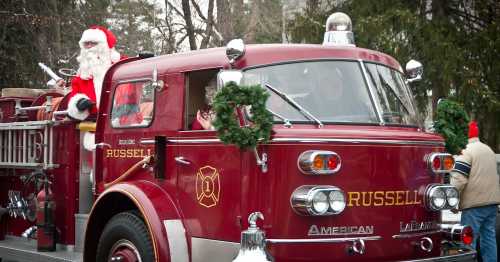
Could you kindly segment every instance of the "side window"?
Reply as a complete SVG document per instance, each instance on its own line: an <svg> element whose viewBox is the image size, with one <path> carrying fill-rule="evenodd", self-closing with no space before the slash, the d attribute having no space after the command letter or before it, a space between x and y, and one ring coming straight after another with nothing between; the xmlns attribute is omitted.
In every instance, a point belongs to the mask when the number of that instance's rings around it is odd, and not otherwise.
<svg viewBox="0 0 500 262"><path fill-rule="evenodd" d="M152 121L153 115L155 93L150 81L138 81L134 82L122 83L116 86L113 99L113 105L111 119L112 126L117 128L132 127L142 127L149 126Z"/></svg>
<svg viewBox="0 0 500 262"><path fill-rule="evenodd" d="M210 70L206 70L189 72L187 76L186 87L186 104L185 112L186 112L184 124L184 130L213 130L212 122L213 122L215 115L212 109L212 103L217 90L216 81L218 69L212 69Z"/></svg>

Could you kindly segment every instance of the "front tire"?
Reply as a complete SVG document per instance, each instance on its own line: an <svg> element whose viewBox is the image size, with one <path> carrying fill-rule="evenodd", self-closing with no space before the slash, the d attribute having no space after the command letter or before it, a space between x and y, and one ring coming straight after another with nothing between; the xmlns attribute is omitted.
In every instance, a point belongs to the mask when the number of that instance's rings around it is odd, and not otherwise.
<svg viewBox="0 0 500 262"><path fill-rule="evenodd" d="M101 262L113 261L132 262L150 262L154 261L154 254L151 240L146 226L143 220L134 212L122 212L112 217L110 221L106 225L100 238L98 244L96 261Z"/></svg>

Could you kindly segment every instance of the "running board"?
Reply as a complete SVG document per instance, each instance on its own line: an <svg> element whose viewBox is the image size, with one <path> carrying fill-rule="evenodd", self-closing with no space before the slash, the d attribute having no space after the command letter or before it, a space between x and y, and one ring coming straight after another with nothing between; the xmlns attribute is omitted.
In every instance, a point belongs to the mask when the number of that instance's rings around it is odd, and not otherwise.
<svg viewBox="0 0 500 262"><path fill-rule="evenodd" d="M39 252L36 250L37 244L36 240L27 240L23 238L12 236L6 236L5 239L0 241L0 257L3 261L13 260L17 262L83 262L83 254L80 252L76 252L72 251L73 247L71 246L57 245L57 251L53 252Z"/></svg>

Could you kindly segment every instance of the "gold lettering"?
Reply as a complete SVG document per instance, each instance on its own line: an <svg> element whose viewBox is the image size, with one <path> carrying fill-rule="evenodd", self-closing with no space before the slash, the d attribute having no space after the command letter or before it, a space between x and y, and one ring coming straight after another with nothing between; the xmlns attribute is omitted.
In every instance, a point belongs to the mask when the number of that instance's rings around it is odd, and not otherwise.
<svg viewBox="0 0 500 262"><path fill-rule="evenodd" d="M403 205L405 204L403 198L405 192L403 191L396 191L396 204L394 205Z"/></svg>
<svg viewBox="0 0 500 262"><path fill-rule="evenodd" d="M140 152L142 151L139 149L134 149L133 157L137 158L140 157L141 157Z"/></svg>
<svg viewBox="0 0 500 262"><path fill-rule="evenodd" d="M414 202L409 199L410 191L405 191L405 204L408 205L414 204Z"/></svg>
<svg viewBox="0 0 500 262"><path fill-rule="evenodd" d="M348 196L349 200L348 206L354 206L359 206L360 193L358 192L348 192ZM356 201L356 204L354 205L353 204L354 201ZM356 197L353 196L357 195L356 196Z"/></svg>
<svg viewBox="0 0 500 262"><path fill-rule="evenodd" d="M411 191L407 191L399 190L397 191L370 191L352 192L348 192L348 206L391 206L395 205L399 206L404 205L416 205L421 204L421 199L419 199L418 190Z"/></svg>
<svg viewBox="0 0 500 262"><path fill-rule="evenodd" d="M396 192L392 191L386 191L385 194L386 203L385 204L386 206L390 206L394 205L394 193ZM390 199L390 203L389 201Z"/></svg>
<svg viewBox="0 0 500 262"><path fill-rule="evenodd" d="M374 192L374 200L373 205L376 206L380 206L384 205L384 191L378 191Z"/></svg>
<svg viewBox="0 0 500 262"><path fill-rule="evenodd" d="M130 148L128 149L106 149L105 153L107 158L142 158L146 156L145 151L144 149L136 149ZM152 150L150 149L146 149L147 151L147 155L150 155Z"/></svg>
<svg viewBox="0 0 500 262"><path fill-rule="evenodd" d="M361 192L362 194L362 205L365 206L371 206L371 203L373 192ZM369 193L369 197L366 197L366 193ZM366 201L367 200L369 201Z"/></svg>
<svg viewBox="0 0 500 262"><path fill-rule="evenodd" d="M127 158L129 158L133 157L133 149L127 149Z"/></svg>
<svg viewBox="0 0 500 262"><path fill-rule="evenodd" d="M418 198L418 191L416 190L415 189L414 194L415 204L421 204L421 202Z"/></svg>

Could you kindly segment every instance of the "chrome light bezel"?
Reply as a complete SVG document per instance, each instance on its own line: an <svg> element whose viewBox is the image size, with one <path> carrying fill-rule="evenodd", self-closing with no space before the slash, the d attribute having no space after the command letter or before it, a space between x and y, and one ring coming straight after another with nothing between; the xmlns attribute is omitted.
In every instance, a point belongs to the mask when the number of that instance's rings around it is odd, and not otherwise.
<svg viewBox="0 0 500 262"><path fill-rule="evenodd" d="M427 188L425 192L425 204L426 208L432 211L448 210L450 209L457 208L459 203L460 195L458 191L454 186L441 184L432 184L427 187ZM444 203L441 207L434 205L433 201L433 197L434 193L438 190L442 192L443 192L444 198ZM452 190L456 192L458 200L456 204L457 205L450 205L449 203L447 191Z"/></svg>
<svg viewBox="0 0 500 262"><path fill-rule="evenodd" d="M339 211L335 211L331 208L329 196L331 191L336 191L341 192L344 198L344 202L346 199L344 191L339 188L334 186L318 185L305 185L299 187L295 189L291 196L290 201L292 209L298 214L304 216L324 216L340 214L345 208L346 204L343 209ZM316 193L323 193L327 196L326 201L328 205L327 211L323 213L320 213L315 210L313 206L313 198Z"/></svg>
<svg viewBox="0 0 500 262"><path fill-rule="evenodd" d="M336 173L339 171L342 165L342 161L339 155L333 151L317 150L309 150L301 153L298 159L297 164L298 168L303 174L310 175L328 175ZM317 170L312 168L314 158L319 155L334 156L338 159L338 164L336 168L332 170Z"/></svg>
<svg viewBox="0 0 500 262"><path fill-rule="evenodd" d="M428 169L434 173L439 174L444 173L448 173L452 170L447 170L443 168L443 164L445 156L446 157L452 157L452 155L448 153L433 153L426 156L427 167L430 168ZM433 162L435 158L439 158L440 160L440 167L439 169L435 169L433 166Z"/></svg>

